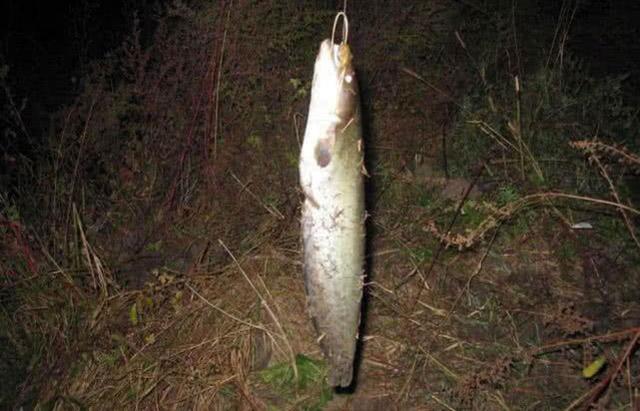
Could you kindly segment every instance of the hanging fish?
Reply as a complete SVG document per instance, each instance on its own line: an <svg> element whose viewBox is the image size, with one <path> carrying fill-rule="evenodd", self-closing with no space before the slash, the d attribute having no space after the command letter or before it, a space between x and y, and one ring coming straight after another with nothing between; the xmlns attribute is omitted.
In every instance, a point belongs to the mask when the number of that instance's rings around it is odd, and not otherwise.
<svg viewBox="0 0 640 411"><path fill-rule="evenodd" d="M359 328L364 271L363 267L365 247L364 163L359 93L350 49L347 43L348 23L343 12L336 15L336 23L341 15L344 19L343 42L336 45L331 38L322 42L315 63L309 111L299 163L300 178L304 199L302 210L302 229L305 287L309 312L318 335L318 340L329 366L328 380L331 386L349 386L352 382L354 357Z"/></svg>

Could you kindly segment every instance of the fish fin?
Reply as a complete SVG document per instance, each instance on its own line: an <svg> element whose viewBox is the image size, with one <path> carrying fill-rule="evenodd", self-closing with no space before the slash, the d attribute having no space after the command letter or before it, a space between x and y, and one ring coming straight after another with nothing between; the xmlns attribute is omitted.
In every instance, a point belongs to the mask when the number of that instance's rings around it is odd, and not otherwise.
<svg viewBox="0 0 640 411"><path fill-rule="evenodd" d="M319 208L319 204L311 194L305 190L304 189L305 200L314 208Z"/></svg>
<svg viewBox="0 0 640 411"><path fill-rule="evenodd" d="M371 177L367 170L365 166L364 161L363 161L361 165L361 173L367 177Z"/></svg>
<svg viewBox="0 0 640 411"><path fill-rule="evenodd" d="M346 125L342 128L341 133L343 133L354 121L354 117L351 117ZM360 143L361 144L360 142L358 147L360 147ZM360 139L359 142L361 141Z"/></svg>

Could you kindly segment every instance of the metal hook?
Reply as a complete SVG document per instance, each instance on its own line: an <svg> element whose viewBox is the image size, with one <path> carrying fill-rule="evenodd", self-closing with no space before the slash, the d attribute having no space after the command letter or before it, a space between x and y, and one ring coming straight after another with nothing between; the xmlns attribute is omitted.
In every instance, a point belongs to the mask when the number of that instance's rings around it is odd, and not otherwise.
<svg viewBox="0 0 640 411"><path fill-rule="evenodd" d="M346 44L348 41L348 20L347 16L345 12L341 11L335 17L332 31L332 35L331 40L332 44L335 44L335 32L339 18L342 16L344 21L343 24L343 37L341 43L342 45L342 43Z"/></svg>

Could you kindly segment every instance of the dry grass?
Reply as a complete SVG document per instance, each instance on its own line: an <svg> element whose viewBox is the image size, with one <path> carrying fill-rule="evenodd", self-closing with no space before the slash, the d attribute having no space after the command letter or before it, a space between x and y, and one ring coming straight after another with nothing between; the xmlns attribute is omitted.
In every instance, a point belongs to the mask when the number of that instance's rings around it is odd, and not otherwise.
<svg viewBox="0 0 640 411"><path fill-rule="evenodd" d="M597 397L616 402L633 400L638 368L633 354L638 328L623 328L640 315L640 306L621 290L620 281L637 281L637 270L630 266L602 264L599 247L562 233L549 216L519 235L499 234L510 227L506 222L491 242L478 241L464 253L443 251L430 273L425 270L431 259L421 257L419 250L436 249L438 241L413 220L428 222L434 210L415 208L411 220L406 219L405 204L394 209L383 208L374 219L376 232L371 247L371 263L357 390L349 397L337 396L326 409L374 409L378 407L404 409L491 409L505 407L557 407L583 404ZM307 318L297 249L298 227L292 220L282 221L265 211L260 225L264 227L238 242L252 244L245 252L235 252L223 242L204 245L186 272L159 269L141 290L101 294L98 287L87 344L68 348L79 356L58 380L39 381L39 397L50 400L55 409L70 409L79 404L94 409L266 409L269 405L284 409L300 409L318 402L318 386L286 394L261 379L259 371L272 364L291 363L293 354L303 353L312 358L322 359ZM582 376L582 369L603 354L612 371L596 374L594 384ZM571 259L557 253L559 244L568 242L580 250ZM34 308L42 303L25 300L25 304ZM87 267L84 276L91 281L91 272ZM93 289L93 281L86 282L87 290Z"/></svg>
<svg viewBox="0 0 640 411"><path fill-rule="evenodd" d="M269 254L270 245L215 271L211 271L198 267L198 274L187 275L162 272L142 290L120 294L106 302L104 316L119 326L99 336L107 345L90 350L76 366L76 375L71 375L55 389L91 408L149 409L161 405L168 409L227 409L233 403L249 409L257 409L262 401L252 396L248 383L248 377L252 371L271 362L290 361L293 352L313 352L307 322L304 316L304 298L300 283L284 284L279 274L296 268L291 262L284 264ZM56 407L64 410L68 404L60 401ZM132 315L134 304L137 308Z"/></svg>

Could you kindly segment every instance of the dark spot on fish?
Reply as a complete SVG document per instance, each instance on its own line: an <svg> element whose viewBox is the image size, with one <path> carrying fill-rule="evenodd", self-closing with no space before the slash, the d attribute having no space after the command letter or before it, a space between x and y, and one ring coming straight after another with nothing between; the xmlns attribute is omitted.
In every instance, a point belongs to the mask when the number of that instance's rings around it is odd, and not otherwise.
<svg viewBox="0 0 640 411"><path fill-rule="evenodd" d="M320 139L315 149L315 156L317 163L320 167L325 167L329 164L331 160L330 143L327 139Z"/></svg>

